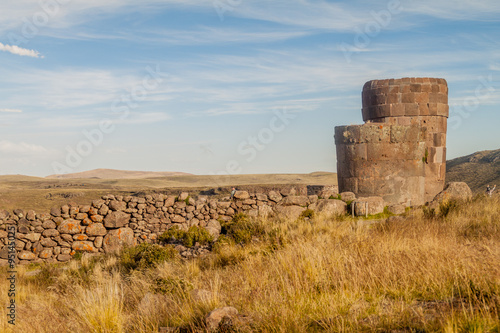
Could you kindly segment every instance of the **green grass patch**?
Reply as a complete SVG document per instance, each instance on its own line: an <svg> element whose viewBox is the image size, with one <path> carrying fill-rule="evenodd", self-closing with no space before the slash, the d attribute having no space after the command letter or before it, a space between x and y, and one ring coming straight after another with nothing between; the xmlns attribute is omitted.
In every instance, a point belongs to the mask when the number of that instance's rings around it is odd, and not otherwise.
<svg viewBox="0 0 500 333"><path fill-rule="evenodd" d="M138 269L142 269L155 268L159 264L165 261L171 260L177 257L179 255L172 245L164 246L156 244L142 243L142 244L122 250L119 260L122 267L128 271Z"/></svg>
<svg viewBox="0 0 500 333"><path fill-rule="evenodd" d="M191 247L198 243L201 245L206 245L213 242L213 238L210 234L206 229L200 227L194 226L188 229L188 231L181 230L176 226L164 232L159 238L160 242L169 243L179 241L186 247Z"/></svg>

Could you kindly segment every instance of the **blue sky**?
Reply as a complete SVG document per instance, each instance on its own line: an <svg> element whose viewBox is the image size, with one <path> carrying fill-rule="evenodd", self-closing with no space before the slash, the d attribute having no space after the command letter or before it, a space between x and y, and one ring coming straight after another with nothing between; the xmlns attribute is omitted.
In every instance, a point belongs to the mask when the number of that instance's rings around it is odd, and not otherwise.
<svg viewBox="0 0 500 333"><path fill-rule="evenodd" d="M337 170L332 130L338 125L361 124L361 89L367 80L417 76L446 78L449 84L451 114L448 133L448 159L478 151L500 148L500 2L496 0L389 1L231 0L17 0L0 3L0 174L23 174L41 176L63 172L76 172L99 168L159 171L183 171L197 174L268 173L302 173Z"/></svg>

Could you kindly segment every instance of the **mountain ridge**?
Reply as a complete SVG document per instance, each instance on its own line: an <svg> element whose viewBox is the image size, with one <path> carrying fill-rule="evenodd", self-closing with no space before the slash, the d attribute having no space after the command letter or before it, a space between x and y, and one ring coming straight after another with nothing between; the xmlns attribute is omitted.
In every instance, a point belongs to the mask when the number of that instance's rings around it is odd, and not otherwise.
<svg viewBox="0 0 500 333"><path fill-rule="evenodd" d="M487 185L496 185L500 188L500 149L496 150L489 150L481 151L447 161L446 182L454 182L459 181L466 182L472 190L473 192L477 193L485 191Z"/></svg>
<svg viewBox="0 0 500 333"><path fill-rule="evenodd" d="M116 179L139 179L163 177L191 175L193 174L182 172L164 172L142 171L134 171L111 169L107 169L101 168L92 170L74 173L66 174L62 174L50 175L44 178L49 179Z"/></svg>

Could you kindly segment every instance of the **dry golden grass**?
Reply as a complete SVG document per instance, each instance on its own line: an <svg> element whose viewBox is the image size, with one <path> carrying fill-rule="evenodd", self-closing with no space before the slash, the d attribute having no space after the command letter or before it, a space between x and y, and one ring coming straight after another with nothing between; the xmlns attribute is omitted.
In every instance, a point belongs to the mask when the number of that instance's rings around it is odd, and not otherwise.
<svg viewBox="0 0 500 333"><path fill-rule="evenodd" d="M3 321L0 327L4 332L157 332L160 326L181 327L187 332L204 332L203 318L209 311L222 306L233 306L249 318L239 331L277 332L500 332L500 199L492 199L478 199L454 209L445 217L426 219L420 210L413 211L405 221L354 228L354 221L349 218L288 221L261 221L267 234L246 245L220 245L211 256L188 261L174 260L148 270L125 273L116 257L105 257L97 261L86 258L66 265L45 265L36 277L26 275L28 267L19 267L17 323L15 331ZM194 289L203 289L211 292L210 298L202 299L191 296ZM0 290L7 290L3 272L0 282ZM0 298L3 305L7 302L6 292L1 292ZM5 318L6 311L3 307L0 314Z"/></svg>

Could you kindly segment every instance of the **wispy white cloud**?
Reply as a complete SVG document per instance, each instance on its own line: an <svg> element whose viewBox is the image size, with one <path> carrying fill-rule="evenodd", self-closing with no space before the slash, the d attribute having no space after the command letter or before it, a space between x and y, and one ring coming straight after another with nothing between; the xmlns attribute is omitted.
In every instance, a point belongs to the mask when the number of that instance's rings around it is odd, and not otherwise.
<svg viewBox="0 0 500 333"><path fill-rule="evenodd" d="M32 57L37 58L44 58L38 51L27 49L13 45L9 45L0 43L0 51L3 51L11 53L15 55Z"/></svg>
<svg viewBox="0 0 500 333"><path fill-rule="evenodd" d="M302 31L298 30L294 31L287 30L277 31L274 29L256 31L252 31L230 28L218 28L201 26L193 30L155 30L137 31L131 32L123 31L115 35L107 35L96 33L89 33L83 32L75 34L64 31L51 35L54 37L88 40L93 39L102 39L111 40L115 39L128 40L135 42L165 43L179 45L199 45L229 43L264 43L285 40L307 36L312 34L312 31Z"/></svg>
<svg viewBox="0 0 500 333"><path fill-rule="evenodd" d="M169 114L162 112L137 112L131 111L124 115L119 115L109 112L105 114L98 115L94 114L68 114L57 116L53 116L41 117L36 121L34 126L40 129L53 128L59 128L61 124L65 124L65 128L86 128L99 127L100 122L104 120L112 122L112 124L117 125L153 124L170 120L172 118Z"/></svg>
<svg viewBox="0 0 500 333"><path fill-rule="evenodd" d="M13 113L22 113L22 110L18 109L14 109L2 108L4 109L0 109L0 112Z"/></svg>
<svg viewBox="0 0 500 333"><path fill-rule="evenodd" d="M401 2L405 12L411 14L419 14L443 19L454 20L463 20L467 21L480 20L491 20L498 21L498 15L500 12L500 3L496 0L462 0L458 1L454 0L442 0L438 1L430 0L422 0L418 1Z"/></svg>
<svg viewBox="0 0 500 333"><path fill-rule="evenodd" d="M21 142L17 143L4 140L0 141L0 152L7 154L30 155L36 154L38 155L45 154L50 151L44 147L40 145L32 144Z"/></svg>

